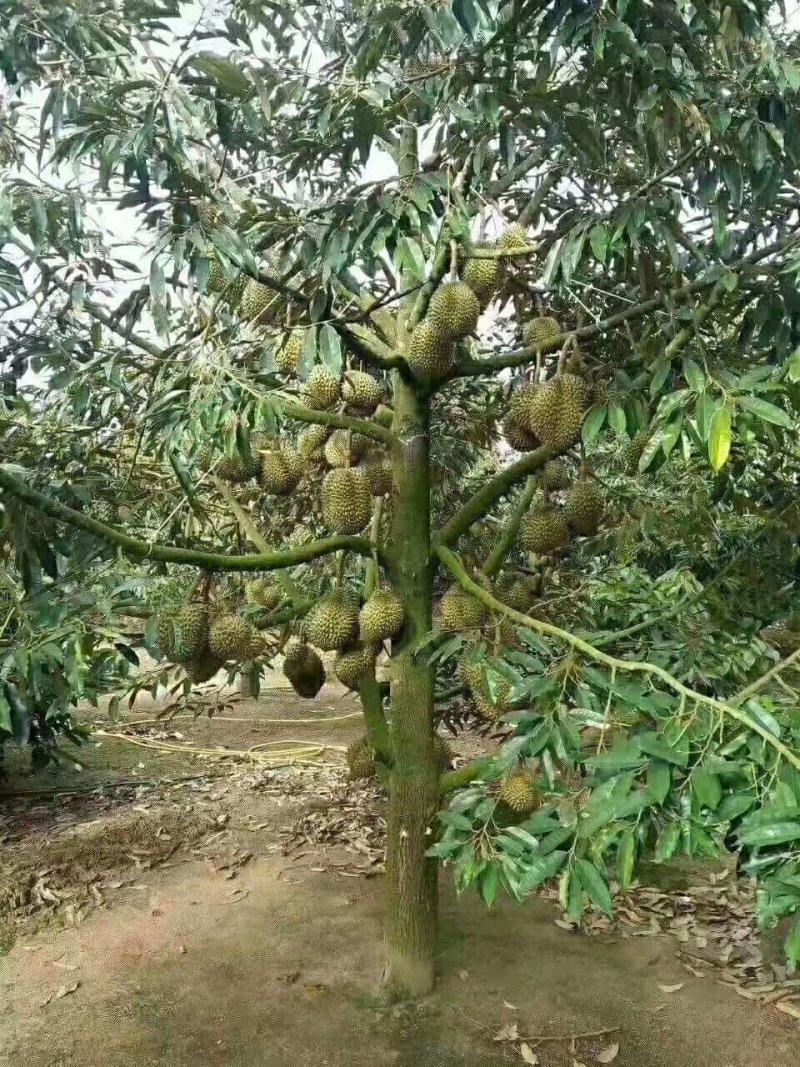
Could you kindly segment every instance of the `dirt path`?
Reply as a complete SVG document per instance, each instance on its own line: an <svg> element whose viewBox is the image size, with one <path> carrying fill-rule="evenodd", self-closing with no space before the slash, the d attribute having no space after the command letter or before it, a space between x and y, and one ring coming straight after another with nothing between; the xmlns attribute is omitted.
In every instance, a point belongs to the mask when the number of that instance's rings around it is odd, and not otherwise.
<svg viewBox="0 0 800 1067"><path fill-rule="evenodd" d="M682 967L671 937L602 932L591 938L556 926L557 913L548 902L501 903L488 913L473 895L457 902L447 871L442 876L442 938L439 983L435 994L417 1006L385 1006L378 995L381 966L380 814L373 792L342 787L341 776L317 769L281 770L179 754L162 763L158 754L102 739L90 775L180 777L179 771L223 776L173 783L161 789L134 786L84 797L18 800L0 810L0 848L28 859L40 893L62 893L47 925L32 935L23 924L7 956L0 955L0 1066L22 1067L490 1067L523 1062L514 1034L524 1035L540 1067L593 1067L615 1051L616 1067L796 1067L800 1022L740 996L716 979L716 969ZM163 728L195 747L241 747L296 736L309 705L272 692L227 714L282 723L176 720ZM302 738L342 746L358 733L358 720L305 727ZM321 710L328 716L353 709L335 692ZM539 1042L538 1038L605 1031L592 1038ZM65 767L59 774L79 783L87 772ZM288 830L294 847L283 855ZM46 906L32 918L48 918Z"/></svg>

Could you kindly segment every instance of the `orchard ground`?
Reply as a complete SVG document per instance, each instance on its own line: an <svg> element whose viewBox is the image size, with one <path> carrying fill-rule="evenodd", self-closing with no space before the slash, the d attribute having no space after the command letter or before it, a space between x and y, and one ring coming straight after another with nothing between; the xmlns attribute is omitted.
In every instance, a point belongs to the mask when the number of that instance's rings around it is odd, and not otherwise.
<svg viewBox="0 0 800 1067"><path fill-rule="evenodd" d="M360 732L359 718L302 725L297 719L348 715L357 704L340 689L328 689L314 706L274 687L257 700L223 707L218 716L120 727L149 746L99 735L76 755L84 764L11 778L0 805L0 994L0 1064L18 1067L183 1067L317 1065L335 1067L484 1067L526 1061L550 1067L613 1062L623 1067L742 1067L767 1062L773 1067L795 1065L800 1022L791 1011L800 1001L800 983L760 984L757 969L734 989L736 954L722 965L712 956L721 943L702 933L704 917L728 906L724 883L673 894L645 890L624 904L626 922L595 921L589 934L568 930L551 898L539 897L519 906L503 900L488 912L473 894L457 900L448 871L441 872L442 940L437 991L417 1004L387 1004L381 999L382 815L377 789L344 783L341 749ZM247 759L225 759L171 748L245 750L289 738L319 746L311 765L276 770L259 761L260 747ZM726 923L749 947L747 917L734 899ZM127 719L151 718L157 709L142 700ZM456 751L469 756L475 741L467 735L454 742ZM708 910L688 921L691 901ZM47 789L96 790L51 796Z"/></svg>

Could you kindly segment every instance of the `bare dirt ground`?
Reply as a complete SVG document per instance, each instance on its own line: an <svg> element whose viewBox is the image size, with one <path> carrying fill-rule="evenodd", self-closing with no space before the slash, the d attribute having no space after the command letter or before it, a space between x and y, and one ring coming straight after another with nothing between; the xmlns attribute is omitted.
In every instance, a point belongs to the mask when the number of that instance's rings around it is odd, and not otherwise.
<svg viewBox="0 0 800 1067"><path fill-rule="evenodd" d="M774 981L756 954L748 905L722 880L676 892L640 889L621 902L620 922L595 919L588 934L566 928L551 900L535 899L520 907L504 901L489 912L473 897L457 900L443 871L440 980L435 994L418 1005L387 1005L380 999L382 802L376 788L345 783L339 750L360 732L357 718L301 725L303 717L345 715L354 709L351 699L332 689L314 706L280 690L225 710L223 719L140 724L133 733L149 747L101 736L78 757L84 765L7 781L6 792L28 792L0 799L0 916L5 915L6 955L0 947L0 1065L19 1067L290 1067L485 1067L528 1062L557 1067L614 1062L622 1067L797 1067L800 984ZM296 739L318 746L317 758L295 767L267 766L258 753L226 760L185 749L248 751L255 745ZM95 791L52 796L36 791L51 788ZM129 718L152 718L143 704ZM167 753L148 746L154 741L172 746Z"/></svg>

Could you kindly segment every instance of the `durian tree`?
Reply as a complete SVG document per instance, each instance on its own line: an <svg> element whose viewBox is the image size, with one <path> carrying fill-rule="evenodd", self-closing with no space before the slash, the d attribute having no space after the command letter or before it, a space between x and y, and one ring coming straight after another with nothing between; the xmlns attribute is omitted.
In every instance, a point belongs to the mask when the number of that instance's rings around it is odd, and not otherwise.
<svg viewBox="0 0 800 1067"><path fill-rule="evenodd" d="M516 897L558 878L563 906L577 923L585 905L611 909L611 880L629 887L640 855L734 849L760 881L760 914L769 924L800 902L800 762L791 641L796 544L798 247L798 40L776 3L565 3L249 2L198 5L103 0L90 6L10 4L0 32L0 63L9 88L0 124L1 335L7 426L0 477L8 544L31 561L19 515L93 537L105 564L124 555L146 576L188 571L180 602L150 620L147 639L168 665L163 677L191 685L284 652L284 669L300 696L314 697L326 676L319 652L336 651L335 672L362 700L366 737L348 754L353 774L378 773L388 792L386 944L388 984L400 993L425 993L435 977L437 859L454 864L459 887L476 884L489 905L501 887ZM465 693L493 753L453 770L436 728L437 698ZM797 929L786 947L800 957Z"/></svg>

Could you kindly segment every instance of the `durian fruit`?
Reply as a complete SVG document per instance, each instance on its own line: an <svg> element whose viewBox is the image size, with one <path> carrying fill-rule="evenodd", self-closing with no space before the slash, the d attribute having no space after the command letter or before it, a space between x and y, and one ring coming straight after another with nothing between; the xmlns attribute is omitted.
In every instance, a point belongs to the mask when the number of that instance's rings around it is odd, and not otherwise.
<svg viewBox="0 0 800 1067"><path fill-rule="evenodd" d="M527 815L534 811L539 803L539 795L534 778L528 773L521 771L517 771L506 776L501 785L498 796L501 801L516 814Z"/></svg>
<svg viewBox="0 0 800 1067"><path fill-rule="evenodd" d="M558 320L550 316L542 316L529 320L523 327L522 335L524 345L528 347L543 348L553 342L561 334L561 327Z"/></svg>
<svg viewBox="0 0 800 1067"><path fill-rule="evenodd" d="M364 471L359 468L335 468L326 474L322 487L322 506L324 521L331 531L341 534L357 534L371 521L372 500L369 481Z"/></svg>
<svg viewBox="0 0 800 1067"><path fill-rule="evenodd" d="M300 457L307 460L318 459L322 457L322 449L328 437L329 431L327 427L321 425L311 424L297 438L297 452Z"/></svg>
<svg viewBox="0 0 800 1067"><path fill-rule="evenodd" d="M283 672L298 695L308 699L314 698L322 687L326 678L325 670L321 659L315 650L303 642L294 642L287 646L284 655Z"/></svg>
<svg viewBox="0 0 800 1067"><path fill-rule="evenodd" d="M581 479L573 484L566 496L564 504L564 516L569 526L574 533L584 536L592 536L597 533L604 512L604 500L599 488L596 483L587 479Z"/></svg>
<svg viewBox="0 0 800 1067"><path fill-rule="evenodd" d="M531 581L523 577L503 576L498 583L497 596L502 602L520 612L527 612L533 600L535 595Z"/></svg>
<svg viewBox="0 0 800 1067"><path fill-rule="evenodd" d="M367 600L362 607L359 616L359 631L362 642L368 645L377 645L398 635L404 624L405 614L402 601L391 589L377 589Z"/></svg>
<svg viewBox="0 0 800 1067"><path fill-rule="evenodd" d="M281 496L287 495L295 488L300 480L303 470L302 460L297 454L283 449L278 448L265 451L261 453L261 464L260 481L265 490L269 493Z"/></svg>
<svg viewBox="0 0 800 1067"><path fill-rule="evenodd" d="M524 227L518 224L512 224L501 234L498 240L497 245L498 250L502 252L507 253L528 248L531 243ZM524 262L524 258L520 257L516 260L512 260L506 259L506 262Z"/></svg>
<svg viewBox="0 0 800 1067"><path fill-rule="evenodd" d="M361 463L361 467L366 475L370 486L371 494L377 498L391 492L393 483L393 474L391 466L384 453L377 450L366 455Z"/></svg>
<svg viewBox="0 0 800 1067"><path fill-rule="evenodd" d="M334 672L341 683L348 689L357 690L362 680L374 673L376 650L372 645L350 647L338 653L334 662Z"/></svg>
<svg viewBox="0 0 800 1067"><path fill-rule="evenodd" d="M167 659L171 659L173 655L175 635L173 618L171 614L162 614L157 617L155 625L154 643L154 651L158 653L159 658Z"/></svg>
<svg viewBox="0 0 800 1067"><path fill-rule="evenodd" d="M230 285L225 294L225 299L229 306L237 310L248 283L248 277L241 272Z"/></svg>
<svg viewBox="0 0 800 1067"><path fill-rule="evenodd" d="M341 398L341 380L323 364L317 364L312 369L305 384L306 401L310 407L319 410L327 410L333 407Z"/></svg>
<svg viewBox="0 0 800 1067"><path fill-rule="evenodd" d="M546 556L561 549L567 545L570 534L568 525L562 510L552 507L538 507L531 510L523 519L520 525L519 538L521 546L527 551Z"/></svg>
<svg viewBox="0 0 800 1067"><path fill-rule="evenodd" d="M228 280L218 259L215 258L210 260L206 286L206 291L211 294L222 292L228 285Z"/></svg>
<svg viewBox="0 0 800 1067"><path fill-rule="evenodd" d="M542 488L551 491L560 491L568 488L571 483L572 477L568 464L563 459L553 459L544 464L540 476L540 484Z"/></svg>
<svg viewBox="0 0 800 1067"><path fill-rule="evenodd" d="M503 422L503 432L509 444L518 451L530 451L538 447L542 443L531 428L530 422L533 401L539 387L534 383L528 383L519 387L512 392L509 398L506 416Z"/></svg>
<svg viewBox="0 0 800 1067"><path fill-rule="evenodd" d="M448 770L453 759L453 751L448 742L438 734L434 734L434 756L437 766L441 772Z"/></svg>
<svg viewBox="0 0 800 1067"><path fill-rule="evenodd" d="M406 356L409 366L414 373L426 378L435 379L447 373L455 363L455 350L452 342L441 337L436 326L426 317L414 328Z"/></svg>
<svg viewBox="0 0 800 1067"><path fill-rule="evenodd" d="M204 683L214 677L223 666L223 662L206 649L200 655L197 659L192 661L187 667L187 676L192 683L197 684Z"/></svg>
<svg viewBox="0 0 800 1067"><path fill-rule="evenodd" d="M250 321L258 319L271 305L276 295L271 289L254 279L250 278L247 280L238 305L238 312L243 319Z"/></svg>
<svg viewBox="0 0 800 1067"><path fill-rule="evenodd" d="M441 284L432 295L428 308L427 319L432 325L437 336L442 340L451 341L466 337L475 332L480 315L480 305L477 297L470 287L462 281L448 281Z"/></svg>
<svg viewBox="0 0 800 1067"><path fill-rule="evenodd" d="M324 446L324 453L326 461L330 467L345 467L355 465L364 455L369 447L369 439L365 436L346 429L339 429L331 433Z"/></svg>
<svg viewBox="0 0 800 1067"><path fill-rule="evenodd" d="M644 430L639 430L630 441L628 441L623 450L622 457L623 466L627 473L632 475L637 473L639 462L649 439L648 431Z"/></svg>
<svg viewBox="0 0 800 1067"><path fill-rule="evenodd" d="M392 408L386 404L381 404L376 410L374 414L374 421L387 428L391 428L394 420L394 412Z"/></svg>
<svg viewBox="0 0 800 1067"><path fill-rule="evenodd" d="M511 710L510 696L512 687L510 681L492 668L490 664L484 663L468 658L463 658L459 666L459 679L469 690L480 717L490 723Z"/></svg>
<svg viewBox="0 0 800 1067"><path fill-rule="evenodd" d="M255 469L245 461L238 452L231 455L224 455L216 465L215 473L225 481L235 484L240 484L249 480L255 474Z"/></svg>
<svg viewBox="0 0 800 1067"><path fill-rule="evenodd" d="M222 614L211 625L208 638L208 648L213 655L223 662L230 660L242 661L254 658L263 651L263 637L254 625L245 618L234 614Z"/></svg>
<svg viewBox="0 0 800 1067"><path fill-rule="evenodd" d="M445 630L464 631L480 626L484 621L486 614L486 609L480 601L457 585L453 585L447 591L442 598L440 605L441 628Z"/></svg>
<svg viewBox="0 0 800 1067"><path fill-rule="evenodd" d="M298 367L303 352L305 340L305 330L301 328L295 328L283 339L275 355L275 362L278 369L288 374L294 374Z"/></svg>
<svg viewBox="0 0 800 1067"><path fill-rule="evenodd" d="M582 423L589 405L590 391L586 382L574 375L561 373L538 388L531 403L530 414L530 428L540 440L558 452L568 451L580 438Z"/></svg>
<svg viewBox="0 0 800 1067"><path fill-rule="evenodd" d="M269 610L274 610L283 599L283 593L279 586L271 582L266 578L260 577L248 582L245 587L245 597L248 603Z"/></svg>
<svg viewBox="0 0 800 1067"><path fill-rule="evenodd" d="M346 750L345 757L351 779L372 778L375 774L375 765L374 754L366 734L351 743Z"/></svg>
<svg viewBox="0 0 800 1067"><path fill-rule="evenodd" d="M348 408L359 414L372 414L384 398L384 390L381 382L366 372L354 370L350 370L345 373L342 389L342 396Z"/></svg>
<svg viewBox="0 0 800 1067"><path fill-rule="evenodd" d="M195 604L183 607L175 615L173 619L173 632L172 657L175 662L187 664L198 660L206 649L209 635L209 621L208 610L205 605Z"/></svg>
<svg viewBox="0 0 800 1067"><path fill-rule="evenodd" d="M306 635L310 643L324 651L340 650L355 640L358 630L358 609L353 599L344 593L334 592L316 602L306 617Z"/></svg>
<svg viewBox="0 0 800 1067"><path fill-rule="evenodd" d="M482 307L487 306L499 288L502 278L502 264L499 258L487 258L469 257L461 273L462 279L473 291ZM484 243L475 246L475 251L491 251L491 245Z"/></svg>

